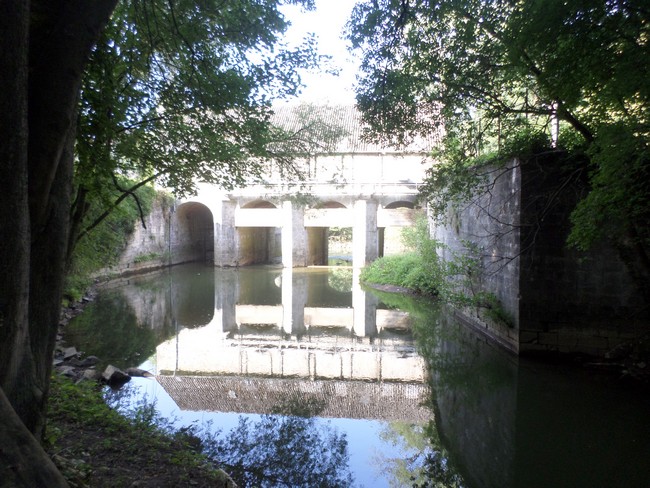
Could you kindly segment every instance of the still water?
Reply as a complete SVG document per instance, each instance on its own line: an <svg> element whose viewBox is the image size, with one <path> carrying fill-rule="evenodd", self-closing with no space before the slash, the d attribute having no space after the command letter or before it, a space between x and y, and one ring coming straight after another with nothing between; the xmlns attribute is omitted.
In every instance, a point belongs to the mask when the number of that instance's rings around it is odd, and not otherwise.
<svg viewBox="0 0 650 488"><path fill-rule="evenodd" d="M497 349L453 319L452 315L438 306L407 297L363 290L352 268L285 269L265 267L226 269L188 265L122 281L103 288L96 301L67 327L66 341L119 367L139 366L152 372L156 378L134 378L122 398L123 407L155 400L156 409L178 427L196 425L212 436L211 449L230 469L241 486L351 486L358 487L425 486L481 488L588 487L650 487L650 398L629 385L576 368L556 367L519 359Z"/></svg>

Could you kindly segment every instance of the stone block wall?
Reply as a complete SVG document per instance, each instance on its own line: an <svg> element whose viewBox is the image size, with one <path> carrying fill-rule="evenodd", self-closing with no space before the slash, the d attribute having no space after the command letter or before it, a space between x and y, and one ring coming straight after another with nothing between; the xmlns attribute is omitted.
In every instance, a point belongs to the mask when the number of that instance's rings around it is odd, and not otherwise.
<svg viewBox="0 0 650 488"><path fill-rule="evenodd" d="M485 192L458 210L449 210L448 225L435 227L433 236L444 244L441 255L444 260L452 260L464 255L477 259L481 272L472 278L472 284L464 290L470 296L480 292L488 292L496 297L498 305L505 311L509 318L508 322L490 319L481 308L466 308L460 317L469 325L485 333L515 353L519 350L518 328L519 324L520 228L519 224L520 210L520 201L521 169L517 161L500 170L488 169L485 173L488 178L485 184Z"/></svg>
<svg viewBox="0 0 650 488"><path fill-rule="evenodd" d="M520 318L520 351L554 351L566 353L582 353L601 356L620 343L633 339L635 335L635 327L648 319L644 306L628 272L613 246L602 242L587 253L569 248L567 242L571 227L570 213L588 189L583 174L565 166L555 158L548 157L522 165L521 217L522 225L521 235Z"/></svg>
<svg viewBox="0 0 650 488"><path fill-rule="evenodd" d="M144 218L145 228L139 221L135 223L133 232L129 239L125 250L122 254L117 265L100 271L99 275L129 275L159 268L170 264L170 222L172 214L172 208L162 196L154 201L151 212Z"/></svg>
<svg viewBox="0 0 650 488"><path fill-rule="evenodd" d="M566 167L553 155L524 163L513 161L504 168L491 168L484 171L490 175L483 192L450 217L447 226L435 228L434 235L448 247L441 252L445 259L452 259L455 254L470 254L473 245L482 267L482 277L473 280L475 289L492 293L509 319L507 324L492 320L480 308L463 310L464 320L516 353L540 352L583 353L601 356L620 343L634 338L639 325L648 324L648 313L635 289L624 265L613 248L604 243L587 253L568 248L566 242L571 227L570 213L586 190L586 183L578 172Z"/></svg>

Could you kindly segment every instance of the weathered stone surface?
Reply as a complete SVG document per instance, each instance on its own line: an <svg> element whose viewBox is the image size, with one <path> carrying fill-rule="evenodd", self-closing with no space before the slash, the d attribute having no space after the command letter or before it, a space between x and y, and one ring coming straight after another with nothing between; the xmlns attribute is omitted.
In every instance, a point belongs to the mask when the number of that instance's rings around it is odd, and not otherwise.
<svg viewBox="0 0 650 488"><path fill-rule="evenodd" d="M148 371L138 368L132 367L126 369L125 373L132 377L153 377L154 375Z"/></svg>
<svg viewBox="0 0 650 488"><path fill-rule="evenodd" d="M73 345L72 347L68 347L64 349L63 350L63 356L64 360L67 360L72 358L78 355L79 353Z"/></svg>
<svg viewBox="0 0 650 488"><path fill-rule="evenodd" d="M112 365L109 365L102 374L102 377L110 387L118 387L130 380L130 376L118 368Z"/></svg>
<svg viewBox="0 0 650 488"><path fill-rule="evenodd" d="M563 162L550 155L537 161L523 162L513 161L502 168L493 168L489 190L461 209L450 211L448 225L435 227L435 237L446 246L440 251L444 260L451 260L456 255L472 255L475 251L483 272L477 287L496 296L502 308L512 320L513 330L505 329L481 316L486 325L483 332L518 353L545 351L604 356L611 347L647 324L649 310L615 249L603 243L584 253L568 247L565 240L571 228L570 214L585 189L582 181L566 180L568 186L559 192L558 182L566 178Z"/></svg>

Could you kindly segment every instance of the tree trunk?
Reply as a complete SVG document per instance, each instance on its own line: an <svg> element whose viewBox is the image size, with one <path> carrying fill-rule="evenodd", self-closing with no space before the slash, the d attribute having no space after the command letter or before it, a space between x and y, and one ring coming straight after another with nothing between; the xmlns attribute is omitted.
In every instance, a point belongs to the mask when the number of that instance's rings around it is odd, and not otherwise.
<svg viewBox="0 0 650 488"><path fill-rule="evenodd" d="M40 445L27 429L13 409L3 392L0 390L0 446L0 488L32 487L67 488L68 484Z"/></svg>
<svg viewBox="0 0 650 488"><path fill-rule="evenodd" d="M1 228L0 255L0 385L9 397L15 400L17 405L23 403L19 391L24 377L30 377L33 370L28 323L29 285L29 253L30 241L27 187L28 121L27 117L28 77L28 44L29 4L20 0L0 0L0 73L0 125L0 222Z"/></svg>
<svg viewBox="0 0 650 488"><path fill-rule="evenodd" d="M74 129L81 78L92 47L109 18L117 0L32 0L0 0L0 147L0 344L0 482L19 486L65 486L53 478L45 483L32 483L29 479L50 479L51 464L33 461L45 456L35 439L25 440L25 434L31 432L38 440L44 426L46 401L61 300L69 222L70 189L73 163ZM15 469L23 471L14 478L7 478ZM10 412L9 403L23 425Z"/></svg>
<svg viewBox="0 0 650 488"><path fill-rule="evenodd" d="M92 48L118 0L33 0L29 14L28 63L28 156L27 165L31 247L29 255L29 281L28 324L17 322L8 326L22 332L27 327L28 347L23 343L18 346L16 354L21 356L21 367L11 373L0 375L7 397L29 430L39 438L44 426L44 415L63 286L66 248L69 229L69 212L73 158L74 131L82 74Z"/></svg>

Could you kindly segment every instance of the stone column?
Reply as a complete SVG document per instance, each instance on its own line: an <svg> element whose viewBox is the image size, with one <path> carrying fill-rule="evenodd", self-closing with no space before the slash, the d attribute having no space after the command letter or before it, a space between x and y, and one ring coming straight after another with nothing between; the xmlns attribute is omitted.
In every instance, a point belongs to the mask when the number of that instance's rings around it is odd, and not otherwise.
<svg viewBox="0 0 650 488"><path fill-rule="evenodd" d="M235 210L237 205L236 201L226 200L222 202L220 212L220 218L217 222L217 215L215 212L214 253L214 261L216 267L238 266L238 234L235 225Z"/></svg>
<svg viewBox="0 0 650 488"><path fill-rule="evenodd" d="M377 216L377 202L370 200L358 200L354 202L353 215L354 222L353 229L353 267L360 268L373 261L378 258L378 239Z"/></svg>
<svg viewBox="0 0 650 488"><path fill-rule="evenodd" d="M284 201L282 204L282 236L281 240L282 252L282 263L284 267L304 267L307 263L307 231L304 225L304 208L296 206L292 201Z"/></svg>

